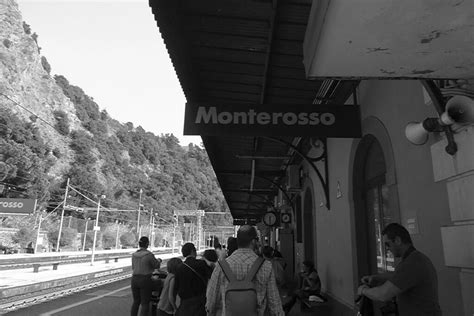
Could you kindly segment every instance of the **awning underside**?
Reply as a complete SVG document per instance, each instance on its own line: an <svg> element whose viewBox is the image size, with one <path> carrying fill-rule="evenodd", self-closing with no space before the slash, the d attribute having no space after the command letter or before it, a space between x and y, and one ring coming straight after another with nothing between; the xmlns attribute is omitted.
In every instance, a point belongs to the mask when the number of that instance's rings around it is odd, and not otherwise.
<svg viewBox="0 0 474 316"><path fill-rule="evenodd" d="M188 102L200 102L249 104L316 104L332 103L343 104L352 91L356 82L325 80L312 81L305 78L302 44L312 0L279 1L221 0L182 0L150 0L151 7ZM285 144L265 137L236 136L204 136L203 142L233 217L238 218L260 217L272 204L274 198L283 182L288 164L298 161L299 157ZM284 141L302 146L300 139L292 137L279 138Z"/></svg>

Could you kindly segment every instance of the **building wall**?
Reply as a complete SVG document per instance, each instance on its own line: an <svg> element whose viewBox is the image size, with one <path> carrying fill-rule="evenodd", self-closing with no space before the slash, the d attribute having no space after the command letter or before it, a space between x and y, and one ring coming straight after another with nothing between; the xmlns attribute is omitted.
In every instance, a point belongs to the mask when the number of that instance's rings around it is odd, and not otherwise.
<svg viewBox="0 0 474 316"><path fill-rule="evenodd" d="M347 306L353 306L354 298L352 260L353 253L351 241L351 219L346 191L349 186L348 168L340 167L349 165L349 154L354 139L333 139L328 141L328 147L329 159L331 208L328 210L323 189L315 171L305 162L303 166L310 179L305 180L303 192L306 192L306 188L310 187L312 192L314 201L313 220L315 239L317 244L314 258L322 283L323 292L327 293L340 303ZM318 163L317 166L324 177L324 163ZM314 158L319 154L313 150L307 155ZM340 198L336 197L338 182L341 193Z"/></svg>
<svg viewBox="0 0 474 316"><path fill-rule="evenodd" d="M375 116L383 123L390 136L393 150L400 209L401 223L408 228L407 221L415 219L417 228L412 236L415 247L430 257L438 272L439 290L441 307L445 314L454 315L462 315L462 305L458 269L445 266L440 227L451 223L447 191L445 183L434 181L431 152L430 145L438 140L434 135L430 135L429 143L422 146L415 146L409 143L404 134L406 124L411 121L421 121L427 117L437 117L436 113L433 107L425 101L422 85L417 81L364 81L360 86L359 101L361 105L362 123L368 116Z"/></svg>
<svg viewBox="0 0 474 316"><path fill-rule="evenodd" d="M393 168L393 182L397 189L401 224L408 228L411 222L410 230L415 247L430 257L438 272L440 302L444 315L463 315L463 305L459 273L459 268L447 267L445 263L441 237L441 226L451 225L448 197L446 183L434 181L432 158L430 146L439 140L440 136L430 135L429 143L422 146L415 146L409 143L404 134L406 124L411 121L422 121L425 117L436 117L436 112L423 93L422 85L417 81L364 81L359 85L358 93L363 131L371 131L370 122L376 120L383 126L389 138L388 143L393 152L393 159L387 168ZM329 177L331 209L319 206L324 200L323 191L315 172L305 163L305 169L312 181L306 181L305 186L312 185L315 202L314 216L317 246L316 259L324 290L342 304L353 306L354 292L359 282L359 277L354 267L357 263L355 246L354 209L352 201L352 178L354 153L359 141L351 139L328 139ZM323 173L323 164L317 163ZM375 137L382 137L375 132ZM308 155L312 157L311 151Z"/></svg>

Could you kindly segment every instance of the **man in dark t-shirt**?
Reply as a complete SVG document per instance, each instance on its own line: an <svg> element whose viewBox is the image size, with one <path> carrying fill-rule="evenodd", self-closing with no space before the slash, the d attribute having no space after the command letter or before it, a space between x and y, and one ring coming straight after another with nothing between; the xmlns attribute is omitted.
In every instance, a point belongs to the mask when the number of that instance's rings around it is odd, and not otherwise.
<svg viewBox="0 0 474 316"><path fill-rule="evenodd" d="M204 260L196 259L197 252L193 243L187 243L182 246L182 254L185 259L182 265L178 269L175 276L175 289L180 297L181 299L181 303L175 315L184 316L205 316L206 290L208 280L210 276L207 264Z"/></svg>
<svg viewBox="0 0 474 316"><path fill-rule="evenodd" d="M365 296L373 300L382 301L389 301L396 295L399 314L401 316L417 316L421 315L440 316L441 312L438 301L438 284L436 271L430 259L425 255L414 248L408 231L401 225L396 223L392 223L387 226L382 233L385 245L392 253L396 257L401 257L400 263L396 266L395 271L376 275L362 277L363 285L359 287L358 294Z"/></svg>

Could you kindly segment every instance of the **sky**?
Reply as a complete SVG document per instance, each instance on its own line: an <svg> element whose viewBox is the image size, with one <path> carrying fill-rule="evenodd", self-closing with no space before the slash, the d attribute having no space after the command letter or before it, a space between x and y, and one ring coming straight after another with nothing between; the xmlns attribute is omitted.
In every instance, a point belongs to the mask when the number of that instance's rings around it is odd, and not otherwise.
<svg viewBox="0 0 474 316"><path fill-rule="evenodd" d="M157 135L172 133L179 139L182 146L191 142L198 145L202 142L200 136L183 136L185 98L147 0L17 0L24 21L30 25L33 32L38 33L38 43L41 48L41 54L46 57L52 68L52 74L59 74L65 76L71 84L81 87L87 95L92 96L101 109L105 109L111 117L123 123L130 122Z"/></svg>

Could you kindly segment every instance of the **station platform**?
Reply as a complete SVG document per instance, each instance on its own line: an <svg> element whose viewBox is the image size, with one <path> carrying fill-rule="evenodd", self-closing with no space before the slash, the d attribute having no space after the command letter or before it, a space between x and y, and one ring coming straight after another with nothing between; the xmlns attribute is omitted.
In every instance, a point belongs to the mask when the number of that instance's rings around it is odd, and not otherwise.
<svg viewBox="0 0 474 316"><path fill-rule="evenodd" d="M92 266L90 261L81 263L71 263L59 264L57 270L53 270L52 264L41 266L38 273L34 272L32 267L22 269L2 270L0 274L0 302L21 294L30 293L67 284L79 283L83 281L97 280L101 277L117 274L123 275L124 272L131 271L131 255L137 249L128 249L120 252L130 253L130 257L121 258L116 262L110 259L107 264L104 259L96 260ZM333 301L316 308L308 308L302 305L298 300L291 310L288 316L305 315L313 315L316 313L323 316L342 315L347 315L345 314L334 313ZM41 254L43 256L52 257L48 261L53 261L54 257L62 255L74 256L91 254L90 252L80 253L76 252L64 253L56 253L52 256ZM175 253L169 253L156 255L156 257L165 261L171 258L181 256L176 250ZM14 255L20 262L22 257L30 257L34 254L16 254L1 256L12 259ZM120 297L120 299L125 299L128 304L131 299L131 295L126 287L125 292L127 297ZM122 284L129 281L123 280L117 284ZM3 258L0 258L0 263Z"/></svg>
<svg viewBox="0 0 474 316"><path fill-rule="evenodd" d="M17 295L72 283L87 280L95 279L106 276L123 273L131 270L131 254L137 249L127 249L124 253L130 253L130 258L119 258L116 263L113 259L113 254L111 254L111 260L106 264L104 259L95 260L93 266L90 261L79 263L66 263L58 265L57 270L53 270L53 264L41 265L38 272L34 272L33 267L7 270L2 270L0 274L0 300ZM41 256L46 256L50 258L52 263L56 257L63 256L77 256L90 254L90 252L81 253L75 252L67 253L60 253L36 254L20 254L0 256L0 264L2 260L10 260L15 259L19 261L24 257ZM159 258L164 260L181 255L176 252L156 255Z"/></svg>

